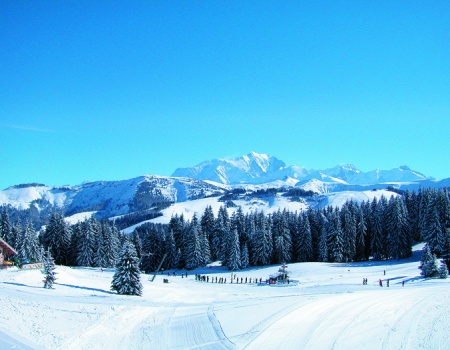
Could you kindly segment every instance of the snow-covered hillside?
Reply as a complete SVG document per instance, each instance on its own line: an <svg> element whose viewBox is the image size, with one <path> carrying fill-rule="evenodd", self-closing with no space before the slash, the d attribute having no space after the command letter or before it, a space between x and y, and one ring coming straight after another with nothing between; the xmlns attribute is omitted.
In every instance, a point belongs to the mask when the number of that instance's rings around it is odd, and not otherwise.
<svg viewBox="0 0 450 350"><path fill-rule="evenodd" d="M298 263L289 265L291 280L298 280L300 284L292 283L285 287L274 287L255 284L255 278L264 280L277 271L279 266L251 268L233 272L237 279L230 283L231 273L226 268L215 265L189 272L187 278L180 275L186 271L170 271L172 276L158 275L153 283L148 280L151 275L141 275L143 286L143 297L117 295L109 291L114 271L89 268L57 267L58 279L54 290L42 289L42 274L37 270L21 271L13 269L0 271L0 348L39 349L289 349L363 349L370 350L423 349L444 350L450 348L448 325L450 321L450 280L432 280L421 278L418 268L421 251L415 251L413 257L407 260L341 264L319 263ZM208 282L195 281L195 273L208 276ZM215 277L227 279L225 284L213 283ZM363 278L368 278L368 285L362 285ZM380 278L384 287L378 287ZM167 278L169 283L163 283L163 278Z"/></svg>
<svg viewBox="0 0 450 350"><path fill-rule="evenodd" d="M0 192L0 205L10 205L16 208L25 209L32 205L39 207L45 205L50 205L65 209L66 215L72 215L78 213L96 211L99 217L109 217L126 214L130 212L149 209L158 204L165 203L181 202L209 196L223 194L225 190L222 186L189 178L175 178L152 175L147 175L131 179L118 181L100 181L82 184L78 186L52 187L34 184L14 186Z"/></svg>

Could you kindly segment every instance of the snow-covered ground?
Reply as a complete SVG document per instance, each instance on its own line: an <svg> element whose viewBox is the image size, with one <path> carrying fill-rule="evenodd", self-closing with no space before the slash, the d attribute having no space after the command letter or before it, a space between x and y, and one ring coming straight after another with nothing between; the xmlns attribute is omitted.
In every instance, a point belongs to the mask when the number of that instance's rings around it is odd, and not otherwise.
<svg viewBox="0 0 450 350"><path fill-rule="evenodd" d="M109 291L113 273L112 269L103 271L93 268L80 268L58 267L58 279L54 291L42 288L43 275L38 271L0 270L0 348L33 349L366 349L450 349L450 280L430 280L421 278L418 268L421 252L417 250L412 259L397 261L354 263L350 264L300 263L288 265L292 279L301 281L298 285L292 283L285 287L259 286L254 282L255 277L265 279L280 266L253 268L234 272L239 282L230 284L231 272L219 265L188 272L187 278L177 271L177 277L158 274L154 282L150 282L151 275L141 275L144 287L142 297L117 295ZM209 283L195 281L195 272L209 276ZM227 284L211 283L216 277L227 278ZM240 283L241 277L251 279L253 283ZM362 285L363 278L368 278L368 285ZM379 287L379 279L383 279L383 288ZM163 278L167 278L170 283L163 283ZM389 278L390 286L385 287Z"/></svg>

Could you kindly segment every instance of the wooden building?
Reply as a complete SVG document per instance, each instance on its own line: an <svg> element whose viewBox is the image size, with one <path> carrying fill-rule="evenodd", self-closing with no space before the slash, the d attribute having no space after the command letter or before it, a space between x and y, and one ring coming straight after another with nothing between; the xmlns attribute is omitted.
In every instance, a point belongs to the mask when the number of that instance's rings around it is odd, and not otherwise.
<svg viewBox="0 0 450 350"><path fill-rule="evenodd" d="M7 243L7 242L0 238L0 265L4 265L8 258L17 254L19 253Z"/></svg>

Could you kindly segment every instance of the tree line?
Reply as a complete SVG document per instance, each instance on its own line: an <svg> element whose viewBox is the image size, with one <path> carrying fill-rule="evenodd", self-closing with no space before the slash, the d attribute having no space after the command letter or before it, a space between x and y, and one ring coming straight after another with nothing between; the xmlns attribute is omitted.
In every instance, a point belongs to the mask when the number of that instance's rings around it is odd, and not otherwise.
<svg viewBox="0 0 450 350"><path fill-rule="evenodd" d="M389 198L383 197L360 203L349 201L340 207L329 206L322 209L311 208L302 212L278 211L268 215L261 211L244 214L240 207L230 212L225 206L221 206L216 216L209 205L200 216L195 215L188 221L181 215L174 215L168 224L144 224L129 235L122 234L112 221L105 220L99 221L93 217L72 226L65 222L63 214L53 211L46 227L37 234L30 222L10 224L7 208L1 211L0 236L18 251L18 260L40 260L44 251L49 250L58 265L113 267L125 242L133 243L142 271L155 271L164 258L163 269L194 269L213 261L220 261L231 270L254 266L294 262L343 262L394 259L402 259L411 256L413 243L425 241L431 252L449 264L450 258L450 201L447 189L423 189L417 192L407 192Z"/></svg>

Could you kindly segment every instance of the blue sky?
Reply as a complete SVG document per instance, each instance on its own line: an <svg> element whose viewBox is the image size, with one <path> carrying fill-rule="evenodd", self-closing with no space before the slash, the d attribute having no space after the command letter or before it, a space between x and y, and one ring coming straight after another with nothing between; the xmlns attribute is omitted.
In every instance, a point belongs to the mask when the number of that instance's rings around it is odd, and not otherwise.
<svg viewBox="0 0 450 350"><path fill-rule="evenodd" d="M351 163L361 170L390 169L404 164L435 178L450 178L450 1L94 1L6 1L0 3L0 189L19 183L38 182L50 185L79 184L85 180L119 180L146 174L170 175L178 167L191 166L208 159L239 156L254 151L275 156L289 164L318 169L332 167L340 163Z"/></svg>

